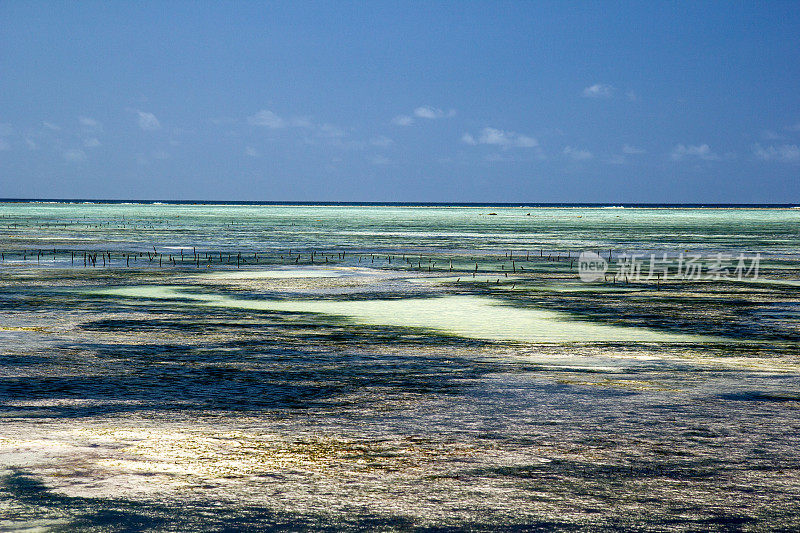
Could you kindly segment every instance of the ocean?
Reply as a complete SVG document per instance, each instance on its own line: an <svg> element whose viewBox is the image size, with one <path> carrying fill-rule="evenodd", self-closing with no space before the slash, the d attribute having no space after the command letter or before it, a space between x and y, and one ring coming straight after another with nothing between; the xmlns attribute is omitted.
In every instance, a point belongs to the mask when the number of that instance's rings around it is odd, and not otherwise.
<svg viewBox="0 0 800 533"><path fill-rule="evenodd" d="M0 529L88 530L353 529L408 530L565 530L590 528L696 530L800 528L800 214L796 206L328 204L64 201L2 201L0 210Z"/></svg>

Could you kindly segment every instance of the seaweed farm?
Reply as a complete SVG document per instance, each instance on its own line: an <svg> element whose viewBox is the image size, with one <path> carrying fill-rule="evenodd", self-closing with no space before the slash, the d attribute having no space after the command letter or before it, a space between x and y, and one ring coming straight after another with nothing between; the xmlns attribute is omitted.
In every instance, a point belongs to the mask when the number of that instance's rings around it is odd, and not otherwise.
<svg viewBox="0 0 800 533"><path fill-rule="evenodd" d="M126 204L14 202L0 206L0 530L89 531L228 530L577 530L596 529L683 530L798 530L800 519L800 208L665 208ZM669 258L670 264L690 256L717 263L716 275L688 277L666 268L657 276L621 270L621 258ZM607 261L608 270L587 282L578 274L584 251ZM733 275L747 257L747 275Z"/></svg>

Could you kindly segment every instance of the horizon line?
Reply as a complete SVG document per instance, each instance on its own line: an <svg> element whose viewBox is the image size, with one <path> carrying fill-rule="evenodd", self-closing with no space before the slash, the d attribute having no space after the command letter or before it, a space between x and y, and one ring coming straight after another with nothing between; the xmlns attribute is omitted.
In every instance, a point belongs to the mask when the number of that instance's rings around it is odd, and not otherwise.
<svg viewBox="0 0 800 533"><path fill-rule="evenodd" d="M327 200L311 201L289 200L212 200L128 199L87 198L0 198L0 203L77 203L92 204L195 205L230 205L321 206L363 206L454 207L620 207L656 207L713 208L787 208L800 207L799 203L739 203L717 202L555 202L445 202L395 201L339 201Z"/></svg>

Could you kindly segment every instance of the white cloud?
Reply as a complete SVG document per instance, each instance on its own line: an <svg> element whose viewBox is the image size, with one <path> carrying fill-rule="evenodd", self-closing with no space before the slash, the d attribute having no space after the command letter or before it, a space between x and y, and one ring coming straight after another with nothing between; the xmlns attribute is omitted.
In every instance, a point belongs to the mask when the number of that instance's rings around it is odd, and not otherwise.
<svg viewBox="0 0 800 533"><path fill-rule="evenodd" d="M245 154L249 157L257 158L261 156L260 152L256 149L248 145L245 149Z"/></svg>
<svg viewBox="0 0 800 533"><path fill-rule="evenodd" d="M593 158L593 154L586 150L580 149L570 146L566 146L563 151L563 154L575 160L587 160Z"/></svg>
<svg viewBox="0 0 800 533"><path fill-rule="evenodd" d="M605 159L605 162L609 164L616 165L623 165L627 163L627 159L624 156L620 155L613 155Z"/></svg>
<svg viewBox="0 0 800 533"><path fill-rule="evenodd" d="M452 109L448 111L426 105L415 108L411 114L412 115L399 115L394 117L391 122L395 125L400 126L409 126L415 123L415 118L430 120L455 117L456 111Z"/></svg>
<svg viewBox="0 0 800 533"><path fill-rule="evenodd" d="M328 123L316 123L307 117L303 117L283 118L271 111L264 109L247 118L248 123L255 126L264 127L275 130L292 128L300 130L304 130L316 137L326 139L328 143L337 144L342 144L341 139L347 136L347 132L335 125ZM316 144L316 140L308 138L303 141L309 144Z"/></svg>
<svg viewBox="0 0 800 533"><path fill-rule="evenodd" d="M61 127L56 124L48 122L47 123L46 121L42 123L45 128L55 131L57 131L61 130Z"/></svg>
<svg viewBox="0 0 800 533"><path fill-rule="evenodd" d="M411 117L406 115L398 115L392 119L392 124L399 126L409 126L413 124L415 120Z"/></svg>
<svg viewBox="0 0 800 533"><path fill-rule="evenodd" d="M629 101L636 101L639 99L638 94L631 90L630 90L626 92L626 96Z"/></svg>
<svg viewBox="0 0 800 533"><path fill-rule="evenodd" d="M613 95L614 89L612 86L598 83L591 86L585 88L582 93L582 97L593 98L609 98Z"/></svg>
<svg viewBox="0 0 800 533"><path fill-rule="evenodd" d="M393 140L385 136L381 136L371 139L370 144L373 146L384 148L391 146L394 142Z"/></svg>
<svg viewBox="0 0 800 533"><path fill-rule="evenodd" d="M688 145L678 144L673 150L671 154L671 158L676 161L680 161L689 158L693 158L710 161L721 159L718 155L712 152L708 144L696 145Z"/></svg>
<svg viewBox="0 0 800 533"><path fill-rule="evenodd" d="M165 160L170 158L170 154L162 150L157 150L152 153L152 157L155 159L160 160Z"/></svg>
<svg viewBox="0 0 800 533"><path fill-rule="evenodd" d="M265 109L259 111L254 115L247 118L248 123L252 125L266 127L272 129L278 129L286 127L286 121L271 111Z"/></svg>
<svg viewBox="0 0 800 533"><path fill-rule="evenodd" d="M800 131L800 121L792 126L788 127L787 129L791 131Z"/></svg>
<svg viewBox="0 0 800 533"><path fill-rule="evenodd" d="M495 128L487 127L480 132L477 138L471 134L466 133L461 137L462 142L471 145L476 145L480 144L507 147L533 148L539 146L538 142L535 138L525 135L518 134L514 132L501 130Z"/></svg>
<svg viewBox="0 0 800 533"><path fill-rule="evenodd" d="M533 147L537 147L539 144L535 138L524 135L518 135L516 141L516 146L528 148Z"/></svg>
<svg viewBox="0 0 800 533"><path fill-rule="evenodd" d="M86 159L86 155L84 151L77 149L70 149L62 152L62 155L65 160L71 162L78 162L82 161Z"/></svg>
<svg viewBox="0 0 800 533"><path fill-rule="evenodd" d="M79 118L79 122L81 126L87 129L94 130L98 130L102 128L100 122L90 117L81 116Z"/></svg>
<svg viewBox="0 0 800 533"><path fill-rule="evenodd" d="M38 146L34 140L29 137L25 137L24 140L29 150L35 150L39 147Z"/></svg>
<svg viewBox="0 0 800 533"><path fill-rule="evenodd" d="M800 148L796 145L791 145L769 146L763 147L759 144L755 144L752 148L754 155L759 159L766 161L775 161L793 163L800 162Z"/></svg>
<svg viewBox="0 0 800 533"><path fill-rule="evenodd" d="M422 106L414 109L414 115L419 118L434 119L442 118L444 116L444 112L440 109L427 106Z"/></svg>
<svg viewBox="0 0 800 533"><path fill-rule="evenodd" d="M762 130L761 134L760 132L760 137L764 140L779 140L784 138L780 135L776 132L772 130Z"/></svg>
<svg viewBox="0 0 800 533"><path fill-rule="evenodd" d="M84 147L91 148L95 148L100 146L101 145L100 141L96 138L93 137L91 138L84 139L83 143Z"/></svg>
<svg viewBox="0 0 800 533"><path fill-rule="evenodd" d="M162 126L156 116L152 113L138 110L136 111L137 115L138 124L141 129L146 131L150 131L159 129Z"/></svg>
<svg viewBox="0 0 800 533"><path fill-rule="evenodd" d="M440 109L429 106L421 106L416 108L413 113L416 117L428 119L438 119L448 117L452 117L456 115L456 110L451 110L447 112Z"/></svg>
<svg viewBox="0 0 800 533"><path fill-rule="evenodd" d="M514 133L510 132L506 132L502 130L487 127L483 129L479 138L479 143L484 144L506 146L513 144Z"/></svg>
<svg viewBox="0 0 800 533"><path fill-rule="evenodd" d="M622 153L632 155L643 154L647 152L645 150L628 144L624 144L622 148Z"/></svg>

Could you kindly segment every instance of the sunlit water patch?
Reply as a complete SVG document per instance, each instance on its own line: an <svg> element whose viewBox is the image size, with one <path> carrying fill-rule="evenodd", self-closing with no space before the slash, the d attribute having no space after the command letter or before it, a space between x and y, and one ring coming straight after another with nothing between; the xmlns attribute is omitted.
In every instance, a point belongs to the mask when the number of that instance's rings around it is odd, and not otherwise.
<svg viewBox="0 0 800 533"><path fill-rule="evenodd" d="M333 278L348 275L352 275L358 272L363 273L362 269L358 271L351 269L296 268L298 269L247 270L227 271L209 273L197 276L201 278L211 279L234 280L269 279L292 279L315 278Z"/></svg>
<svg viewBox="0 0 800 533"><path fill-rule="evenodd" d="M642 328L614 326L577 320L564 313L503 305L488 297L466 295L431 298L414 298L383 300L334 301L330 300L306 300L242 299L225 295L190 291L178 286L136 286L94 290L94 294L136 299L140 298L192 302L197 305L253 310L321 314L347 317L359 323L373 325L418 328L459 336L478 339L549 343L570 342L696 342L719 340L710 337L661 332Z"/></svg>

